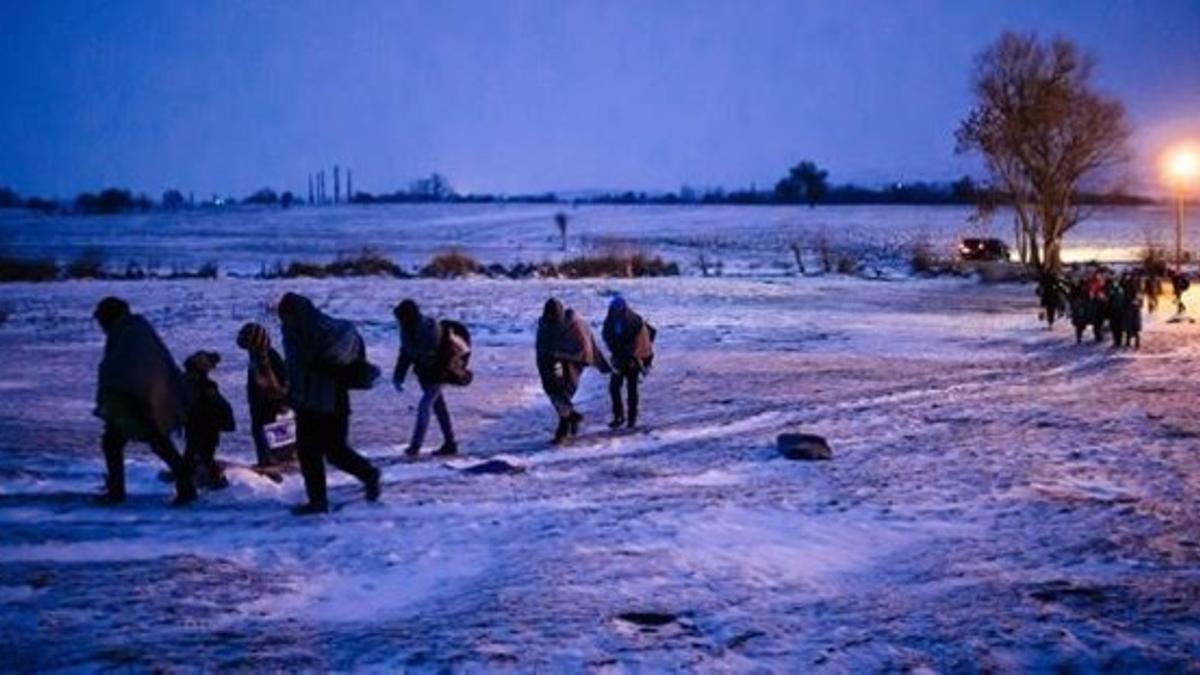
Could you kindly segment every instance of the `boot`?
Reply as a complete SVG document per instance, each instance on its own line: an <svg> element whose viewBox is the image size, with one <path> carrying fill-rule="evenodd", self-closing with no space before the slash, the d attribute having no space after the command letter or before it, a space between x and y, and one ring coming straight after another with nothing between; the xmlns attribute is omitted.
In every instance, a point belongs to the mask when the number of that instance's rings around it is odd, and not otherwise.
<svg viewBox="0 0 1200 675"><path fill-rule="evenodd" d="M554 435L552 442L555 445L560 445L564 442L570 433L570 418L560 418L560 420Z"/></svg>
<svg viewBox="0 0 1200 675"><path fill-rule="evenodd" d="M376 468L373 473L364 483L365 499L369 502L377 502L381 493L381 472Z"/></svg>
<svg viewBox="0 0 1200 675"><path fill-rule="evenodd" d="M125 492L116 492L111 490L107 490L97 495L93 499L93 503L98 506L106 507L117 506L125 501L126 497Z"/></svg>
<svg viewBox="0 0 1200 675"><path fill-rule="evenodd" d="M627 429L634 429L637 425L637 413L631 411L627 424Z"/></svg>
<svg viewBox="0 0 1200 675"><path fill-rule="evenodd" d="M416 460L419 457L420 449L418 446L409 445L404 452L406 459L410 461Z"/></svg>
<svg viewBox="0 0 1200 675"><path fill-rule="evenodd" d="M182 507L194 502L199 498L195 487L190 481L180 483L177 487L175 496L170 503L170 507Z"/></svg>
<svg viewBox="0 0 1200 675"><path fill-rule="evenodd" d="M303 516L316 515L328 513L329 509L327 504L320 504L307 503L291 508L291 514L298 516Z"/></svg>
<svg viewBox="0 0 1200 675"><path fill-rule="evenodd" d="M571 436L576 436L578 433L583 421L583 416L577 412L572 412L569 418L568 417L569 432Z"/></svg>
<svg viewBox="0 0 1200 675"><path fill-rule="evenodd" d="M458 447L455 441L450 440L443 443L441 447L432 454L435 456L446 457L458 455Z"/></svg>
<svg viewBox="0 0 1200 675"><path fill-rule="evenodd" d="M614 415L608 426L611 429L616 429L622 427L626 422L624 416L620 415Z"/></svg>

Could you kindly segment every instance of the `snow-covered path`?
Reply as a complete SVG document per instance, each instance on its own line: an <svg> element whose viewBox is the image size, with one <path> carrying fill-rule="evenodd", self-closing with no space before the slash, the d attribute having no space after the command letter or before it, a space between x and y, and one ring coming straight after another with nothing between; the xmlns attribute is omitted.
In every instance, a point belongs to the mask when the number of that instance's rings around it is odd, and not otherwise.
<svg viewBox="0 0 1200 675"><path fill-rule="evenodd" d="M494 670L667 669L864 672L883 669L994 670L1195 668L1200 656L1200 439L1197 328L1151 320L1139 353L1072 343L1063 327L1051 333L1034 323L1031 290L954 281L871 282L836 279L680 279L628 282L403 281L82 283L0 287L0 306L11 314L0 330L0 668L303 669L393 668ZM121 293L154 322L179 358L203 346L225 354L218 379L244 423L241 358L232 341L242 320L269 318L269 302L286 288L307 293L332 312L360 322L376 362L390 367L396 341L389 307L408 294L435 312L465 320L475 331L477 381L448 399L468 455L508 457L529 467L521 476L469 476L435 462L399 463L417 397L382 387L355 398L354 444L386 467L383 503L364 505L357 485L335 473L333 495L344 507L325 518L293 519L285 507L302 499L297 476L277 485L247 471L232 471L233 487L181 512L163 508L170 488L154 480L159 467L143 449L130 452L131 504L111 511L89 506L102 471L90 401L101 341L88 316L99 296ZM556 294L598 322L612 290L620 290L661 329L657 367L645 384L642 433L611 435L603 428L608 404L603 379L589 372L580 395L589 430L568 449L549 449L553 415L539 392L532 356L532 328L545 296ZM824 434L835 448L832 463L788 463L773 451L774 434L794 428ZM239 431L223 446L226 458L249 461L249 439Z"/></svg>

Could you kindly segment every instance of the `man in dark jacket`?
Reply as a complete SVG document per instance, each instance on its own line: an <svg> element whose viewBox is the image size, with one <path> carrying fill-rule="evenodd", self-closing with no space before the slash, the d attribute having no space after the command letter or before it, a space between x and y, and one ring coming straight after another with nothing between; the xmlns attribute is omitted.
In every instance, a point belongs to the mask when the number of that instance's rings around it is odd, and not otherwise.
<svg viewBox="0 0 1200 675"><path fill-rule="evenodd" d="M585 320L572 309L566 308L557 298L550 298L545 302L543 314L539 322L536 343L537 365L543 388L559 417L559 423L553 439L554 444L561 444L566 438L577 434L584 417L574 409L572 400L577 390L583 370L590 365L605 373L610 373L611 369L597 345L594 337Z"/></svg>
<svg viewBox="0 0 1200 675"><path fill-rule="evenodd" d="M639 403L639 378L647 369L653 357L653 330L640 315L633 311L622 296L618 295L611 300L602 331L602 336L611 353L612 372L609 389L612 402L613 416L609 426L615 429L627 423L629 428L634 428L637 423ZM628 387L628 417L626 418L622 397L622 387Z"/></svg>
<svg viewBox="0 0 1200 675"><path fill-rule="evenodd" d="M124 463L124 448L130 440L148 443L153 452L166 463L176 483L176 494L172 504L177 507L194 501L197 495L190 471L170 439L170 435L184 425L187 397L180 370L162 340L144 318L131 312L129 305L122 299L108 296L99 303L93 315L106 335L104 355L99 367L96 408L96 415L106 422L102 443L107 468L106 492L97 499L98 503L113 506L126 498Z"/></svg>
<svg viewBox="0 0 1200 675"><path fill-rule="evenodd" d="M393 375L393 384L397 392L402 392L404 381L410 368L414 370L423 392L419 404L411 440L405 454L411 458L418 456L428 429L431 411L436 417L443 437L443 445L433 454L441 456L451 456L457 453L457 445L450 415L444 399L444 367L442 347L445 333L440 321L431 316L423 315L415 301L408 298L397 305L394 310L400 333L400 347Z"/></svg>
<svg viewBox="0 0 1200 675"><path fill-rule="evenodd" d="M257 465L266 466L291 461L296 453L293 445L272 448L265 431L266 426L277 421L278 417L287 410L287 378L283 359L271 344L269 333L265 327L256 323L247 323L240 329L237 339L238 346L247 351L249 358L246 389L251 419L251 431L256 451Z"/></svg>
<svg viewBox="0 0 1200 675"><path fill-rule="evenodd" d="M296 414L297 450L309 502L292 510L297 516L328 512L329 507L327 495L325 461L355 477L363 483L368 502L377 500L380 492L380 471L348 445L349 419L351 415L348 386L344 373L346 366L365 357L365 347L351 324L328 316L318 310L308 298L288 292L280 301L278 311L282 325L284 353L289 385L289 401Z"/></svg>

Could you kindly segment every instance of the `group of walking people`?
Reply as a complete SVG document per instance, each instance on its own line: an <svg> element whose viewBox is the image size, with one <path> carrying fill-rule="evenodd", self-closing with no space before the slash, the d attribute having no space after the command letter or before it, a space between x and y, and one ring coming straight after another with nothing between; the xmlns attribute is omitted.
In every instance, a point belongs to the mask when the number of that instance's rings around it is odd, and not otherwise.
<svg viewBox="0 0 1200 675"><path fill-rule="evenodd" d="M1164 276L1141 270L1117 272L1097 265L1084 272L1074 269L1063 277L1044 273L1039 280L1037 290L1042 317L1052 329L1057 316L1067 315L1073 327L1077 345L1082 343L1084 335L1091 328L1095 342L1103 342L1107 334L1111 339L1113 347L1140 347L1143 301L1148 312L1156 312L1164 284ZM1177 316L1182 316L1186 310L1182 298L1189 285L1187 276L1179 272L1165 275L1172 289Z"/></svg>
<svg viewBox="0 0 1200 675"><path fill-rule="evenodd" d="M326 315L308 297L286 292L277 305L284 355L273 347L268 328L258 323L247 323L237 332L237 345L247 352L246 394L258 467L266 467L298 460L308 501L292 509L297 516L327 512L326 462L360 480L368 502L380 498L381 471L348 444L352 391L373 388L381 371L367 360L365 341L351 322ZM217 352L199 351L186 358L182 371L153 327L123 299L107 296L97 306L93 315L106 336L97 385L96 415L104 421L102 445L106 466L105 490L96 501L111 505L125 501L124 447L131 441L145 442L166 465L177 490L172 505L185 505L198 499L197 486L218 490L228 484L216 455L221 434L236 430L232 408L210 376L221 360ZM542 386L559 420L551 441L558 446L579 433L584 419L572 403L584 370L591 366L608 375L613 414L609 427L636 427L639 409L639 383L653 363L655 330L618 295L611 300L601 334L610 356L599 347L586 319L554 297L547 300L537 327L536 362ZM402 393L410 370L422 389L406 459L419 457L432 416L436 418L444 441L433 455L454 456L459 450L445 395L447 386L468 386L472 381L470 331L461 323L424 314L413 299L402 300L393 310L401 341L392 377L394 390ZM268 433L288 414L294 417L294 443L276 443ZM171 438L182 428L186 447L181 456Z"/></svg>

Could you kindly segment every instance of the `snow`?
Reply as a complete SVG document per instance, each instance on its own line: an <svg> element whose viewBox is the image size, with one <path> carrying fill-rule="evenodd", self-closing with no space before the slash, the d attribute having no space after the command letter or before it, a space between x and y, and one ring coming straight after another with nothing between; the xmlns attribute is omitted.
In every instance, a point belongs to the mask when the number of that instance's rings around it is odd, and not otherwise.
<svg viewBox="0 0 1200 675"><path fill-rule="evenodd" d="M109 266L121 271L132 261L143 268L192 270L214 262L224 271L250 275L292 260L325 261L368 248L379 250L411 269L424 265L433 254L450 246L460 247L485 264L559 260L561 236L554 222L555 213L567 213L572 256L585 249L629 245L663 255L697 275L701 255L711 264L721 263L726 274L767 276L794 269L793 242L806 246L809 266L816 266L815 242L825 239L832 247L904 256L903 250L920 239L948 255L964 235L1013 239L1013 216L1000 210L989 221L974 220L972 208L960 206L782 206L634 206L537 204L353 206L286 210L251 207L113 216L43 216L17 210L0 210L0 252L27 257L52 257L65 264L86 252L98 252ZM1149 243L1163 245L1174 241L1173 211L1167 206L1103 208L1072 230L1064 258L1069 261L1131 260ZM1193 220L1185 230L1185 241L1198 241L1200 229Z"/></svg>
<svg viewBox="0 0 1200 675"><path fill-rule="evenodd" d="M1195 420L1200 328L1149 316L1140 352L1073 344L1066 328L1038 325L1029 286L984 286L968 280L875 281L763 276L626 281L402 281L398 280L98 282L0 286L0 306L11 312L0 338L0 670L300 670L735 671L1188 670L1200 660L1200 425ZM89 505L103 471L91 398L102 341L89 316L98 297L121 294L157 326L178 359L203 346L224 354L215 376L238 414L239 431L226 437L219 455L237 465L251 462L237 328L246 319L273 323L268 302L291 289L361 326L375 363L390 367L397 341L389 309L404 296L472 326L477 382L447 393L465 457L446 462L401 460L418 398L415 385L401 395L384 386L355 396L351 440L385 471L382 503L367 505L352 478L330 471L335 513L305 520L287 514L303 493L298 475L279 484L243 468L230 469L231 486L182 511L164 507L172 488L156 478L161 465L141 446L128 450L130 503L110 510ZM532 330L545 297L557 294L597 323L615 289L660 328L659 357L644 386L642 431L610 433L605 379L589 371L578 396L587 429L573 445L552 450L553 413L538 389ZM774 435L793 429L827 436L835 459L820 463L789 462L774 452ZM483 457L525 466L523 475L470 475L458 470ZM667 622L650 628L620 618L630 612L661 612Z"/></svg>

